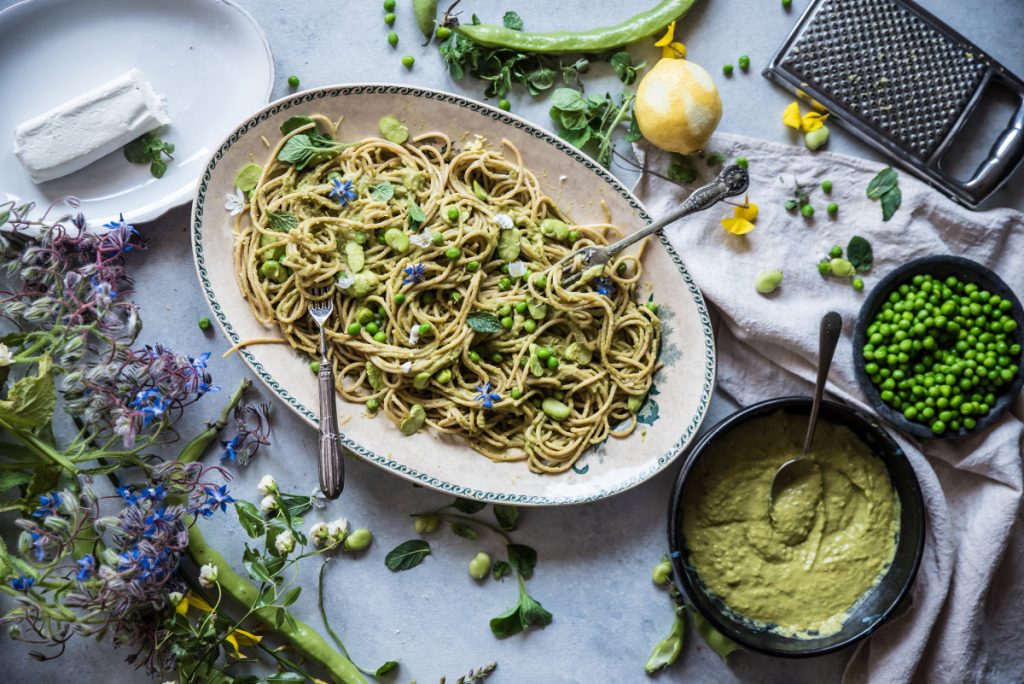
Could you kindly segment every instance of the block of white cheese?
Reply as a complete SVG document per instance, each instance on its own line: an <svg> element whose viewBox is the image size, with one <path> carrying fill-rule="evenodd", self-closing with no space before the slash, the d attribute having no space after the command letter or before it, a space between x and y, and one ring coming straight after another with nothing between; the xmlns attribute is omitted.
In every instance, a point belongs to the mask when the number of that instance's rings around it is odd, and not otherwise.
<svg viewBox="0 0 1024 684"><path fill-rule="evenodd" d="M20 124L15 131L14 152L34 182L42 182L73 173L146 133L170 122L162 101L138 69L133 69L110 81Z"/></svg>

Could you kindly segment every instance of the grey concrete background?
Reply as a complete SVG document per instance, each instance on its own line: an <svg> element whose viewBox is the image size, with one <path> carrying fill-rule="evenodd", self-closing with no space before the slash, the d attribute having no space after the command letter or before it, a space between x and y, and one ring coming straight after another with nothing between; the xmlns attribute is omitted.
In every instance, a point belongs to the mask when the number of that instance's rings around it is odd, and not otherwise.
<svg viewBox="0 0 1024 684"><path fill-rule="evenodd" d="M443 532L429 538L435 553L413 571L392 575L383 565L384 554L398 543L415 536L408 514L445 504L446 496L419 488L360 461L350 459L344 497L308 520L346 516L354 526L370 526L376 537L369 551L357 558L343 557L329 573L327 602L331 619L354 657L369 667L397 658L402 668L384 681L452 681L469 669L497 660L493 682L643 682L643 661L671 624L669 599L649 581L649 570L664 552L667 497L678 466L630 492L588 506L525 510L515 538L538 549L540 561L529 591L555 615L549 628L497 642L491 635L486 622L516 601L513 582L476 584L466 573L466 565L477 550L501 551L495 540L467 541ZM403 39L397 51L389 48L378 0L240 0L263 27L275 55L277 77L274 98L288 94L287 75L298 74L304 87L356 81L399 82L451 90L481 99L484 85L469 78L456 84L447 76L434 46L421 48L408 0L399 0L397 30ZM795 0L791 11L783 11L778 0L701 0L685 17L676 36L688 46L689 58L706 66L719 84L726 110L719 129L783 142L790 139L780 114L791 97L764 80L759 73L808 2ZM141 228L152 248L131 259L147 342L160 341L182 352L212 351L215 360L228 346L220 335L199 332L194 321L208 313L194 276L187 236L188 208L182 207ZM679 662L659 678L665 681L710 682L837 682L850 652L802 661L774 659L750 653L737 653L727 667L691 632ZM29 648L0 639L1 680L13 682L143 682L149 679L122 662L127 652L83 640L73 641L62 659L39 665L26 656ZM1024 75L1024 4L1019 0L952 1L922 0L921 4L954 26L1015 72ZM248 468L236 470L235 494L255 500L258 477L270 471L288 492L307 492L315 485L315 432L282 406L274 406L274 446L260 453ZM587 0L485 2L466 0L460 8L496 22L507 8L519 11L528 29L545 30L611 24L632 14L639 3ZM202 525L229 559L240 559L242 541L235 520L219 517ZM316 625L316 562L306 564L300 577L306 589L297 604L298 615ZM547 98L533 98L517 89L510 98L514 111L548 127ZM228 390L249 373L237 357L211 364L217 383ZM876 155L834 125L829 149L877 159ZM1019 176L992 204L1024 209L1024 180ZM723 78L719 67L744 53L751 57L751 71ZM194 427L217 411L217 398L203 400L191 417ZM599 67L586 80L591 89L621 87ZM719 395L706 424L710 426L735 406ZM657 51L648 41L631 49L635 56L657 59ZM399 61L404 53L416 56L416 67L407 71ZM617 167L615 172L631 184L636 174Z"/></svg>

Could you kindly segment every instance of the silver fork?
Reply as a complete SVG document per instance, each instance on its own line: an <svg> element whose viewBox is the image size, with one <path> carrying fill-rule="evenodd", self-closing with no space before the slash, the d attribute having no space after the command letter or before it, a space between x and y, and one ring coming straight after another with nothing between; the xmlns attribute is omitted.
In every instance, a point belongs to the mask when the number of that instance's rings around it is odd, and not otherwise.
<svg viewBox="0 0 1024 684"><path fill-rule="evenodd" d="M344 486L344 466L337 418L333 367L328 359L324 324L333 312L333 287L314 289L311 294L318 299L309 308L309 312L319 328L320 365L318 375L319 403L319 453L318 466L320 489L328 499L336 499L341 493Z"/></svg>
<svg viewBox="0 0 1024 684"><path fill-rule="evenodd" d="M659 232L668 225L687 215L704 210L725 198L742 194L746 191L749 183L749 177L746 170L736 165L732 165L725 168L714 181L695 190L679 208L640 230L610 245L604 246L588 246L574 251L551 266L547 271L561 270L570 264L576 266L577 259L580 263L577 270L561 280L561 285L566 288L570 288L578 282L586 270L599 266L603 268L614 257L637 242L655 233Z"/></svg>

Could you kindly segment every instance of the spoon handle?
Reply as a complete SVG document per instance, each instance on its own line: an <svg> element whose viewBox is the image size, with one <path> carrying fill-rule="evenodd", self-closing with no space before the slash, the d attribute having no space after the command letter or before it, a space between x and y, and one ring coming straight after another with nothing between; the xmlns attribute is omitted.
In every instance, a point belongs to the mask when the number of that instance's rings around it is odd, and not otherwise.
<svg viewBox="0 0 1024 684"><path fill-rule="evenodd" d="M819 336L819 351L818 370L808 429L802 451L802 455L809 453L812 445L819 411L832 360L842 331L843 322L840 314L833 311L826 314L821 320Z"/></svg>

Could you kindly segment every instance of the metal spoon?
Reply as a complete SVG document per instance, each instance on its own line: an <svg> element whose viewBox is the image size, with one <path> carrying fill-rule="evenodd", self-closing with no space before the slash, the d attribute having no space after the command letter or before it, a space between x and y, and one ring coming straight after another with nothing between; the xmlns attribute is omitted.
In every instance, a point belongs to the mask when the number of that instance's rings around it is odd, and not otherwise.
<svg viewBox="0 0 1024 684"><path fill-rule="evenodd" d="M783 463L774 475L770 491L769 514L773 521L775 502L784 491L795 483L809 476L820 473L818 463L811 459L805 458L812 446L819 411L829 371L837 344L842 330L842 318L837 312L828 312L822 319L820 324L818 370L808 427L802 450L797 457Z"/></svg>

